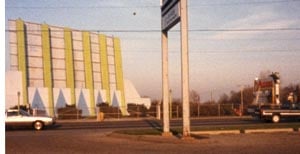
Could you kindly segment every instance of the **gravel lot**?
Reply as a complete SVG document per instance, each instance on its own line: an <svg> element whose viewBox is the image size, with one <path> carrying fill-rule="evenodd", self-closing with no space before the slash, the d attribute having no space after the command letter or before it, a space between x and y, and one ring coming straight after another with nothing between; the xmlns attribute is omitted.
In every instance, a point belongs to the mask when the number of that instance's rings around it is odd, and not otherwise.
<svg viewBox="0 0 300 154"><path fill-rule="evenodd" d="M205 135L197 136L192 139L180 139L177 137L147 136L133 136L110 133L109 131L86 130L82 131L48 131L39 132L35 131L10 131L6 132L5 142L6 154L15 153L131 153L184 153L247 153L251 154L268 153L288 153L295 154L300 153L300 132L282 133L266 133L244 134Z"/></svg>

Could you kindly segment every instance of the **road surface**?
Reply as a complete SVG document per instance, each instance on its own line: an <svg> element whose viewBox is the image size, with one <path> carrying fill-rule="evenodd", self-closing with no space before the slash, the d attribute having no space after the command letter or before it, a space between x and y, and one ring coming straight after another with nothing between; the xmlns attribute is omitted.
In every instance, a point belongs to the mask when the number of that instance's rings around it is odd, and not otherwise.
<svg viewBox="0 0 300 154"><path fill-rule="evenodd" d="M42 131L35 131L32 129L19 129L9 130L5 132L5 153L9 154L12 153L131 153L184 153L257 153L277 153L294 154L300 152L300 132L263 133L245 134L202 135L197 135L190 139L181 139L177 136L170 137L137 135L136 136L112 133L113 131L123 129L151 128L160 126L160 121L145 119L143 120L134 120L128 121L120 120L97 122L93 120L83 121L59 121L56 127L47 129ZM244 124L261 124L261 122L247 119L196 119L191 122L193 126L199 126L204 125L208 126ZM171 122L171 126L174 127L181 125L180 120L175 120Z"/></svg>
<svg viewBox="0 0 300 154"><path fill-rule="evenodd" d="M220 154L233 153L243 153L256 154L275 153L294 154L299 153L300 139L300 134L295 132L291 133L269 133L247 134L207 135L197 136L196 138L184 140L180 139L175 136L171 137L153 136L134 136L115 134L106 129L78 129L74 130L59 130L31 131L14 131L6 132L5 142L6 154L19 153L65 153L117 153L128 153L132 154L137 153L160 153L164 154L169 153L216 153Z"/></svg>
<svg viewBox="0 0 300 154"><path fill-rule="evenodd" d="M56 129L111 129L132 128L155 128L162 127L162 121L151 118L145 118L143 119L111 119L105 120L101 122L94 120L58 120L57 125ZM241 117L243 118L235 117L230 117L222 118L215 117L211 118L205 118L191 119L191 126L194 127L208 126L227 125L234 125L255 124L259 124L263 122L253 120L252 118L248 117ZM170 126L173 127L178 127L182 126L182 120L180 119L174 119L170 121Z"/></svg>

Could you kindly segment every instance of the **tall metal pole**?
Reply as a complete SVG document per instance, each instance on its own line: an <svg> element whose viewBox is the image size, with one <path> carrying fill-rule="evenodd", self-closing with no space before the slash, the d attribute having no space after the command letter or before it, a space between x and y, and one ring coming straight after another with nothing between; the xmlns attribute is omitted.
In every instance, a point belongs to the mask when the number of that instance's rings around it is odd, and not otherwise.
<svg viewBox="0 0 300 154"><path fill-rule="evenodd" d="M182 72L181 76L182 84L182 90L183 110L183 138L185 137L189 137L190 135L190 122L189 93L189 70L188 43L188 25L187 6L187 0L181 0L180 3L181 24L180 26L181 30L181 66Z"/></svg>
<svg viewBox="0 0 300 154"><path fill-rule="evenodd" d="M163 92L163 130L163 136L167 136L170 135L169 116L169 86L168 67L168 34L166 31L162 31L162 78L163 88L162 86Z"/></svg>

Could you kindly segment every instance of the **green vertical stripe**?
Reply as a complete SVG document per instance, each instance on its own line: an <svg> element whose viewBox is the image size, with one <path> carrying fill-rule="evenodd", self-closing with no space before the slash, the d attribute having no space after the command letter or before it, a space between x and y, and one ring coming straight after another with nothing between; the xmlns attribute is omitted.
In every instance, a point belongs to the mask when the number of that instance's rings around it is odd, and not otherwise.
<svg viewBox="0 0 300 154"><path fill-rule="evenodd" d="M104 89L106 92L106 98L107 102L109 105L110 106L112 105L110 93L109 77L109 73L108 68L109 70L108 63L107 45L106 37L105 35L99 34L99 39L100 57L101 71L102 89Z"/></svg>
<svg viewBox="0 0 300 154"><path fill-rule="evenodd" d="M23 98L23 105L28 105L28 95L27 86L28 88L27 81L27 67L26 65L27 61L26 56L26 52L25 45L26 47L25 40L25 32L24 23L21 19L17 19L19 20L16 20L17 40L17 44L18 60L18 70L21 71L22 75L22 93L21 91Z"/></svg>
<svg viewBox="0 0 300 154"><path fill-rule="evenodd" d="M72 34L70 29L69 28L65 28L64 31L64 38L65 50L65 54L66 72L66 87L71 89L71 103L72 105L76 104L75 101L76 101L75 96L75 87L74 70L73 52L72 49Z"/></svg>
<svg viewBox="0 0 300 154"><path fill-rule="evenodd" d="M53 92L53 84L51 62L51 56L50 41L49 26L45 24L44 23L41 27L42 31L42 48L43 58L43 62L44 70L43 68L44 74L44 87L47 87L48 89L48 96L49 112L50 116L54 117L54 111Z"/></svg>
<svg viewBox="0 0 300 154"><path fill-rule="evenodd" d="M90 105L91 109L90 110L91 116L95 116L95 101L94 96L93 75L91 54L90 39L90 33L88 32L83 32L83 49L84 55L85 73L85 80L86 88L89 89L90 93Z"/></svg>
<svg viewBox="0 0 300 154"><path fill-rule="evenodd" d="M115 63L116 81L117 91L118 89L121 93L121 110L123 115L128 112L126 110L127 108L125 100L124 84L123 75L122 66L122 62L121 51L120 42L119 38L114 38L114 47Z"/></svg>

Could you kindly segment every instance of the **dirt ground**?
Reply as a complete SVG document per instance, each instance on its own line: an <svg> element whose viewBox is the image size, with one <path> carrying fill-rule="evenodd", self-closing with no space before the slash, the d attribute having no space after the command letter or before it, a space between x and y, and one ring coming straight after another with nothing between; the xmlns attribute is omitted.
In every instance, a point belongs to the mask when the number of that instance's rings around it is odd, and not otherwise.
<svg viewBox="0 0 300 154"><path fill-rule="evenodd" d="M260 154L273 153L295 154L300 153L300 132L284 133L267 133L245 134L206 135L196 136L191 139L179 139L178 137L146 136L133 136L110 133L100 133L96 131L92 131L80 133L72 132L48 132L47 133L43 132L33 132L19 133L12 132L6 133L5 142L5 153L9 154L12 153L112 153L131 153L180 153L216 153L220 154L229 153L239 153Z"/></svg>

